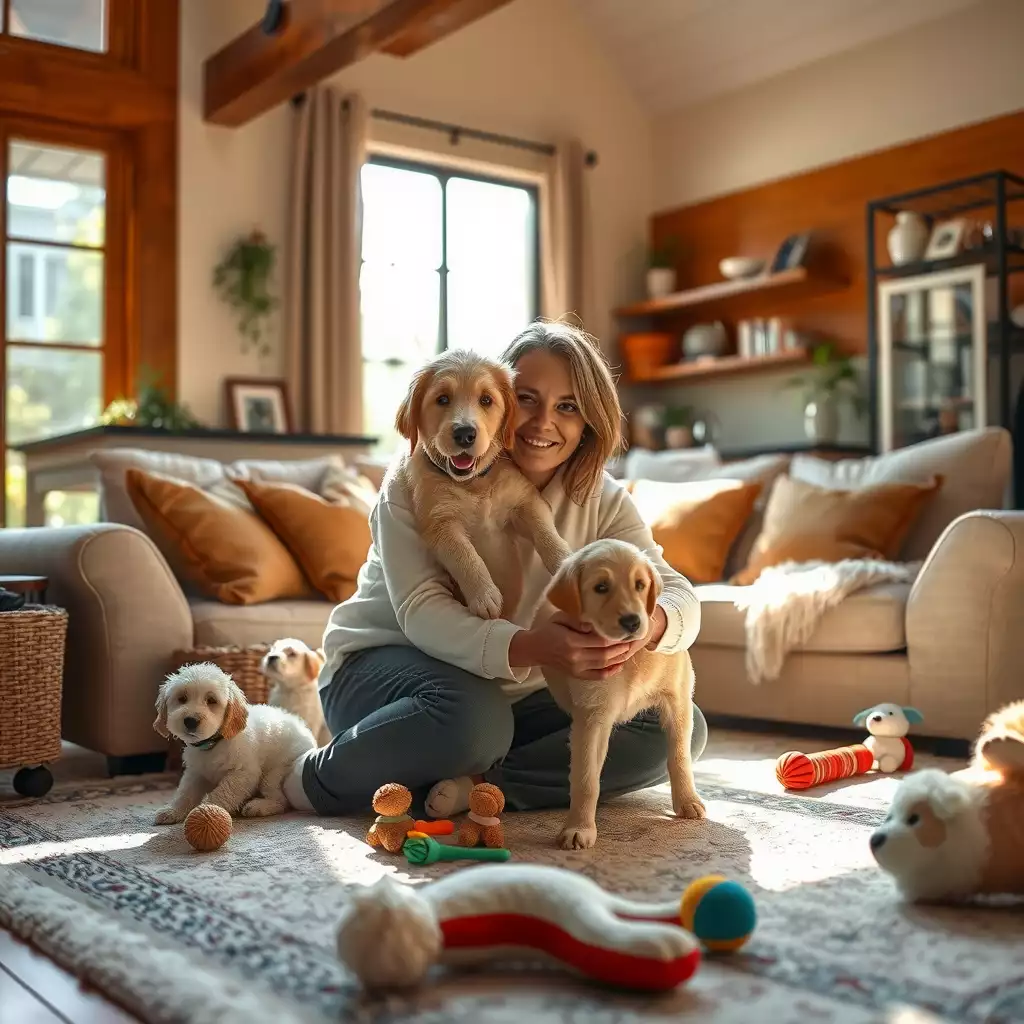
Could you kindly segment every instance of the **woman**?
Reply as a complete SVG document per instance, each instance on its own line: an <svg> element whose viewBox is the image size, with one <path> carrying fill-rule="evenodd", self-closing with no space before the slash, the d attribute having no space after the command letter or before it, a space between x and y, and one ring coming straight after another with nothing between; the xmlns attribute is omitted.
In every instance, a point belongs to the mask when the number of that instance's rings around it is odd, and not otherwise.
<svg viewBox="0 0 1024 1024"><path fill-rule="evenodd" d="M285 789L294 806L330 816L366 811L376 788L387 782L403 782L432 817L445 817L466 810L473 781L489 780L503 790L509 810L569 806L569 717L555 704L544 684L543 667L554 666L599 683L645 645L667 652L689 648L700 629L700 606L690 583L666 563L626 491L602 467L621 448L621 412L613 380L600 353L584 333L562 322L535 322L517 337L502 357L517 369L516 441L511 456L551 506L557 530L573 551L598 538L618 538L635 543L653 558L665 584L648 635L627 643L606 641L560 615L531 628L532 619L550 577L530 545L517 541L526 576L516 621L479 619L453 598L414 525L404 492L388 476L370 518L373 545L359 575L357 594L334 609L324 639L326 663L320 678L325 719L335 738L298 764ZM601 778L604 798L648 787L666 780L666 744L655 710L615 730ZM695 707L692 755L697 760L706 743L707 725Z"/></svg>

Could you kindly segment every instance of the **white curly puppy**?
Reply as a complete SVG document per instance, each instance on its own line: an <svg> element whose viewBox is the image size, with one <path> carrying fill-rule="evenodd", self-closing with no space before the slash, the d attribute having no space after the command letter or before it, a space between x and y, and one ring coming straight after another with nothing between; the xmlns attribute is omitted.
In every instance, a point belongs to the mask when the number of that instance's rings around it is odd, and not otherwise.
<svg viewBox="0 0 1024 1024"><path fill-rule="evenodd" d="M283 709L264 704L250 705L235 682L213 663L188 664L166 678L157 695L155 730L166 738L173 735L184 742L184 770L172 802L156 814L156 824L178 823L203 801L218 804L231 814L249 817L267 816L288 810L290 805L283 791L283 781L299 757L317 745L311 731L300 718Z"/></svg>
<svg viewBox="0 0 1024 1024"><path fill-rule="evenodd" d="M319 747L330 743L332 735L325 721L318 686L319 675L324 663L323 651L312 649L299 639L286 638L275 641L261 662L261 671L271 684L267 703L292 712L304 720L313 733Z"/></svg>

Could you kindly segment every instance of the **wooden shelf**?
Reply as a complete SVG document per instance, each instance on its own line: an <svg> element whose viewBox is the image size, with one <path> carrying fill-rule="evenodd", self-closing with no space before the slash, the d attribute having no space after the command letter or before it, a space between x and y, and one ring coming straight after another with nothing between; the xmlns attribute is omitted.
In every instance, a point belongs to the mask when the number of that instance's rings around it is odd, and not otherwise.
<svg viewBox="0 0 1024 1024"><path fill-rule="evenodd" d="M643 301L614 310L617 316L648 316L672 313L681 309L711 304L735 296L765 292L776 293L786 292L809 293L815 291L828 291L844 287L847 283L838 279L819 276L802 267L770 274L762 274L752 278L722 281L669 295L662 298Z"/></svg>
<svg viewBox="0 0 1024 1024"><path fill-rule="evenodd" d="M677 382L691 378L705 378L730 375L738 375L806 363L810 357L805 349L793 349L757 357L726 356L702 360L669 364L641 377L631 377L630 382L636 384Z"/></svg>

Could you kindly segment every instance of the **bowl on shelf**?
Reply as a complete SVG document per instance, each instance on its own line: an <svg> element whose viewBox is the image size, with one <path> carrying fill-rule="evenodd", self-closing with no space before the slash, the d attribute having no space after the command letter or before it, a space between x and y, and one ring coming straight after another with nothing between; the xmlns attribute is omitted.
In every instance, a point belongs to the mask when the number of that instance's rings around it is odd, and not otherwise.
<svg viewBox="0 0 1024 1024"><path fill-rule="evenodd" d="M757 258L736 256L722 259L719 264L719 269L723 276L731 280L755 277L763 271L767 260Z"/></svg>

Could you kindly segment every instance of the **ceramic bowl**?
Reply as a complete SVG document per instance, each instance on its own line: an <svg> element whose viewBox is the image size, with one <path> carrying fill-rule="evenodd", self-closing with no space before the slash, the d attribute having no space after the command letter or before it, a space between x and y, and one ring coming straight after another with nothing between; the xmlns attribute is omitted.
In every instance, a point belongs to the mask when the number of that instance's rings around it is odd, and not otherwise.
<svg viewBox="0 0 1024 1024"><path fill-rule="evenodd" d="M761 273L765 266L766 260L746 257L729 257L720 261L719 268L723 276L729 279L737 279L753 277Z"/></svg>

